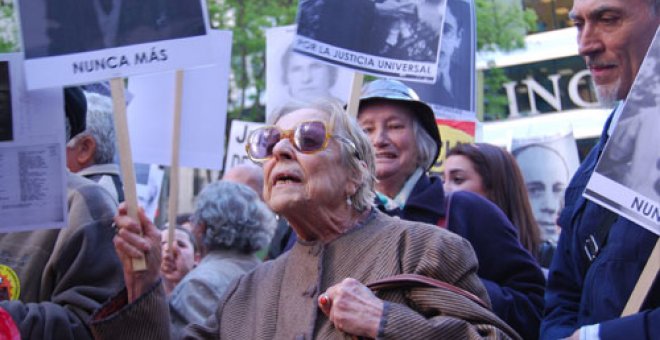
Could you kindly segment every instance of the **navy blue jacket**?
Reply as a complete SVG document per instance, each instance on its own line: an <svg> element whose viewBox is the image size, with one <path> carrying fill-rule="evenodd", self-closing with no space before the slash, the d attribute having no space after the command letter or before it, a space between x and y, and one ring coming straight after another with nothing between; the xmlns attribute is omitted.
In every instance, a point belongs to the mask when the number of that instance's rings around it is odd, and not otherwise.
<svg viewBox="0 0 660 340"><path fill-rule="evenodd" d="M607 138L607 133L612 117L610 116L598 143L580 166L566 190L565 199L566 205L559 218L559 224L562 229L557 249L550 268L547 291L545 296L546 308L541 330L541 339L556 339L569 336L578 328L584 325L600 323L600 336L601 340L612 339L660 339L660 280L656 280L642 307L642 312L623 318L619 317L643 269L658 238L655 234L618 215L612 225L606 243L594 261L590 266L584 248L586 239L592 234L597 235L597 230L600 225L606 223L609 211L582 197L586 185L593 172Z"/></svg>
<svg viewBox="0 0 660 340"><path fill-rule="evenodd" d="M478 274L488 292L495 314L517 331L525 339L537 339L543 306L543 298L545 281L541 269L532 255L520 244L515 228L501 210L491 202L476 194L469 192L457 192L452 194L450 213L447 222L447 229L465 238L472 244L479 263ZM402 219L437 224L438 220L445 217L445 197L441 180L437 177L430 177L423 175L417 182L406 203L403 210L386 211L379 205L380 209L391 215L398 216Z"/></svg>

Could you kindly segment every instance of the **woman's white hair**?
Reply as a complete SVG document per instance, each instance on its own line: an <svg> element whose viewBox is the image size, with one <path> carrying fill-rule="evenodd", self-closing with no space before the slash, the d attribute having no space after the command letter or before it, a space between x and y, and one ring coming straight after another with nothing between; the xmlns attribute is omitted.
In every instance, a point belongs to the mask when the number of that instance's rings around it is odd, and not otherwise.
<svg viewBox="0 0 660 340"><path fill-rule="evenodd" d="M354 208L358 211L363 211L373 206L375 179L375 156L370 141L355 119L346 113L341 102L332 98L323 97L319 98L292 101L277 109L268 117L267 124L274 125L279 119L287 114L297 110L306 108L313 109L326 113L329 117L329 122L333 127L332 135L345 138L353 143L353 146L338 139L342 156L343 164L348 171L358 176L348 176L353 178L357 177L358 187L355 194L349 197Z"/></svg>
<svg viewBox="0 0 660 340"><path fill-rule="evenodd" d="M245 253L253 253L268 246L273 236L276 225L275 215L261 199L254 190L245 185L227 181L219 181L207 185L196 198L195 209L190 221L196 225L203 223L207 228L202 240L209 250L222 249L233 249Z"/></svg>

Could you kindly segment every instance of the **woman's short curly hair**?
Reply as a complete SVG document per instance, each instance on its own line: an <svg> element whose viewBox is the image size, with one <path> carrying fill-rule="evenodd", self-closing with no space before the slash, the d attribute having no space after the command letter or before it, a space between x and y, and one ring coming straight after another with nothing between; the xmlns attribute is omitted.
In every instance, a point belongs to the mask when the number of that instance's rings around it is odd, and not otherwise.
<svg viewBox="0 0 660 340"><path fill-rule="evenodd" d="M206 225L206 231L203 237L203 241L208 250L229 249L237 250L244 253L253 253L268 246L273 236L276 225L275 215L252 189L242 184L225 181L219 181L207 185L196 198L195 209L190 221L195 225Z"/></svg>
<svg viewBox="0 0 660 340"><path fill-rule="evenodd" d="M367 136L354 118L349 116L344 109L342 103L335 99L324 97L312 98L314 99L294 100L277 109L268 117L267 124L274 125L279 119L287 114L300 109L311 108L328 114L328 121L333 127L332 134L347 139L352 142L353 146L343 142L339 143L342 156L343 165L347 170L357 175L359 184L355 194L350 197L353 207L358 211L365 211L373 205L375 180L375 158L373 149Z"/></svg>

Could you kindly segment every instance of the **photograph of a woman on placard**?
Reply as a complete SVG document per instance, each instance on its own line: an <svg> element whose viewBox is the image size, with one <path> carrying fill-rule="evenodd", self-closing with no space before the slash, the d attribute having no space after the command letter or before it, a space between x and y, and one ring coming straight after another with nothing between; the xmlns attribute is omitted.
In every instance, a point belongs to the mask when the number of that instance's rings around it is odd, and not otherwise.
<svg viewBox="0 0 660 340"><path fill-rule="evenodd" d="M337 68L310 57L299 54L293 52L289 47L281 58L282 84L288 88L288 95L292 98L297 98L301 99L324 96L332 96L330 90L335 84L337 77Z"/></svg>
<svg viewBox="0 0 660 340"><path fill-rule="evenodd" d="M353 72L347 69L338 67L324 62L320 60L294 52L292 42L297 29L295 25L269 28L266 32L266 108L267 116L277 107L295 99L307 99L315 97L333 97L344 102L348 99Z"/></svg>
<svg viewBox="0 0 660 340"><path fill-rule="evenodd" d="M44 0L18 0L26 59L70 54L143 43L202 35L206 33L204 17L200 0L183 1L179 0L87 0L83 1L69 0L48 1Z"/></svg>
<svg viewBox="0 0 660 340"><path fill-rule="evenodd" d="M0 63L0 142L13 140L13 124L11 96L11 86L9 72L9 63L4 61Z"/></svg>

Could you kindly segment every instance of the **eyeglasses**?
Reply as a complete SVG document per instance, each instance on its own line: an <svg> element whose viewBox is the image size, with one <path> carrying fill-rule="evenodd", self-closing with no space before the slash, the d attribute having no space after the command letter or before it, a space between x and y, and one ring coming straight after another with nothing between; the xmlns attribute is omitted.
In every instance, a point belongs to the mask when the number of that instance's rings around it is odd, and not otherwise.
<svg viewBox="0 0 660 340"><path fill-rule="evenodd" d="M297 151L307 154L315 153L324 150L327 146L330 138L335 138L349 145L357 156L357 154L354 143L343 137L330 134L328 129L323 121L305 121L300 123L291 130L283 130L276 126L265 126L255 130L250 133L246 147L247 154L252 161L257 162L264 162L273 156L273 148L281 139L288 139Z"/></svg>

